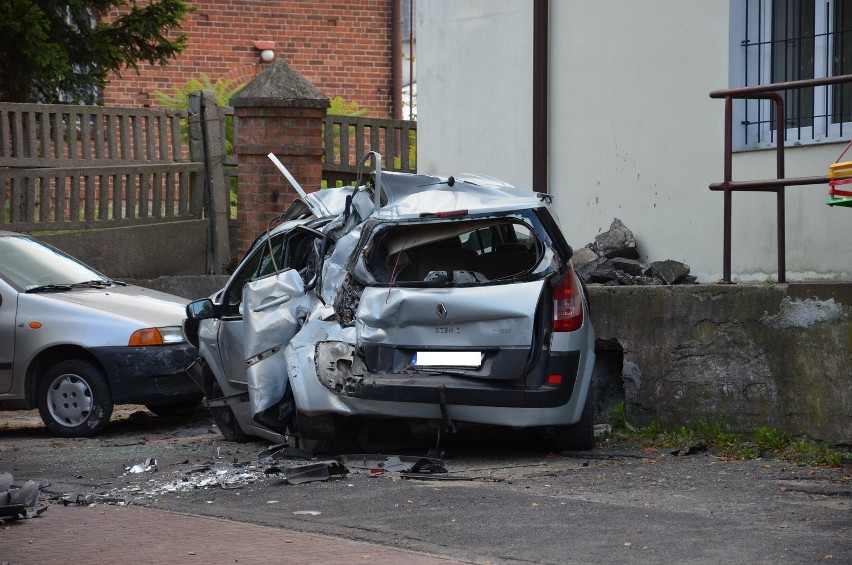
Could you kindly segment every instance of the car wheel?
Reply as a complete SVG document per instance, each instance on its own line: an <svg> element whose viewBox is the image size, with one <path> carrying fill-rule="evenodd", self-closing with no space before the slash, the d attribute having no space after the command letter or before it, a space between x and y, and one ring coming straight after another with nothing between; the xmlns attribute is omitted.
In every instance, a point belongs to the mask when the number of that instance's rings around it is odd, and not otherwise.
<svg viewBox="0 0 852 565"><path fill-rule="evenodd" d="M593 409L594 404L593 397L593 388L590 386L581 418L576 424L565 426L557 426L555 430L555 448L559 451L569 450L572 451L589 450L593 448L595 444L594 432Z"/></svg>
<svg viewBox="0 0 852 565"><path fill-rule="evenodd" d="M103 372L97 365L83 359L74 359L60 362L54 365L43 375L38 392L38 406L41 417L48 429L56 435L64 437L85 437L95 435L107 426L112 413L113 405L108 384Z"/></svg>
<svg viewBox="0 0 852 565"><path fill-rule="evenodd" d="M238 443L246 443L252 441L253 437L243 432L233 411L230 406L217 406L209 408L213 419L220 432L226 441L230 441ZM209 392L208 399L212 399L221 398L224 394L219 384L211 374L210 376L212 383L209 388Z"/></svg>
<svg viewBox="0 0 852 565"><path fill-rule="evenodd" d="M167 404L149 405L145 405L146 408L157 416L162 418L174 416L184 416L189 415L195 411L200 404L200 399Z"/></svg>

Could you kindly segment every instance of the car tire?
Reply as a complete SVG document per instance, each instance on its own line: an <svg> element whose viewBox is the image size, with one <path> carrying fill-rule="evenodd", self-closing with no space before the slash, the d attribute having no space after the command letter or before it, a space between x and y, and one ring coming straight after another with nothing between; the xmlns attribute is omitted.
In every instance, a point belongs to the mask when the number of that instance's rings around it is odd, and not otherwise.
<svg viewBox="0 0 852 565"><path fill-rule="evenodd" d="M559 451L578 451L589 450L593 448L595 444L594 430L593 411L594 402L593 397L593 387L590 385L583 411L580 419L576 424L565 426L557 426L555 430L555 448Z"/></svg>
<svg viewBox="0 0 852 565"><path fill-rule="evenodd" d="M87 437L97 434L108 425L113 409L113 404L107 380L101 368L90 361L79 359L71 359L57 363L48 369L41 380L38 390L38 406L41 417L47 428L56 435L63 437Z"/></svg>
<svg viewBox="0 0 852 565"><path fill-rule="evenodd" d="M146 408L157 416L163 418L175 416L186 416L191 414L200 406L200 399L177 402L168 404L149 405L145 405Z"/></svg>
<svg viewBox="0 0 852 565"><path fill-rule="evenodd" d="M241 428L231 407L226 405L210 407L210 411L214 421L221 434L225 440L237 443L246 443L253 441L253 437L245 433ZM208 376L211 382L209 389L208 399L214 399L221 398L224 394L221 387L212 374Z"/></svg>

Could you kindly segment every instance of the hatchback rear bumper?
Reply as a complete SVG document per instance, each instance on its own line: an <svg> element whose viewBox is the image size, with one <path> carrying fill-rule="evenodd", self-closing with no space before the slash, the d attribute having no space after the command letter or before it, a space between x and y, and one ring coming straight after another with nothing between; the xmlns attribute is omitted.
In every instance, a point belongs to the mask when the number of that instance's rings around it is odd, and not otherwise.
<svg viewBox="0 0 852 565"><path fill-rule="evenodd" d="M375 375L364 378L349 396L367 400L437 404L444 402L449 405L484 406L522 408L547 408L566 405L572 397L580 358L579 352L551 356L547 374L559 375L559 382L532 387L496 381L487 381L436 374L419 374Z"/></svg>
<svg viewBox="0 0 852 565"><path fill-rule="evenodd" d="M317 360L315 354L317 340L310 338L292 340L287 350L289 382L299 411L309 416L328 414L431 419L450 419L454 421L520 427L567 425L575 423L580 419L591 382L594 355L592 351L569 351L551 355L551 361L561 360L561 383L524 387L523 382L507 383L436 374L428 375L423 373L381 374L360 373L357 368L352 378L329 378L328 371L318 376L316 368L330 366L323 360ZM547 373L556 367L548 363ZM336 367L345 367L346 363L336 363Z"/></svg>

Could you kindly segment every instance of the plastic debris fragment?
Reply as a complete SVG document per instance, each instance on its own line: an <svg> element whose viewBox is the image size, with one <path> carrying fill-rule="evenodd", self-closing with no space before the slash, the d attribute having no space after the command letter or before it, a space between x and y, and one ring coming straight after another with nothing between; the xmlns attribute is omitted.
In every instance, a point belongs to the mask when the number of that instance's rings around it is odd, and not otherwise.
<svg viewBox="0 0 852 565"><path fill-rule="evenodd" d="M287 482L294 485L309 482L328 480L333 475L338 475L347 474L349 471L341 462L332 460L289 467L284 469L284 475Z"/></svg>
<svg viewBox="0 0 852 565"><path fill-rule="evenodd" d="M28 480L23 487L17 488L12 487L14 480L11 474L3 472L0 476L0 524L4 524L6 520L21 518L33 518L46 511L47 506L37 506L40 493L40 482L33 480Z"/></svg>
<svg viewBox="0 0 852 565"><path fill-rule="evenodd" d="M157 460L153 458L147 458L144 464L138 464L131 466L124 466L127 473L135 474L139 473L148 472L153 472L158 471Z"/></svg>

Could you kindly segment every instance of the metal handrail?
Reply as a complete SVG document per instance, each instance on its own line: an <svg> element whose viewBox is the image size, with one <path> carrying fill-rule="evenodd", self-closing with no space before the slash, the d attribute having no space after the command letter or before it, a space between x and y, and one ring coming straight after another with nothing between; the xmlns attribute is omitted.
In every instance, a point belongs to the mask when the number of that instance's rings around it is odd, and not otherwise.
<svg viewBox="0 0 852 565"><path fill-rule="evenodd" d="M785 187L822 184L827 184L830 179L826 176L801 177L785 179L784 140L783 131L776 136L776 178L751 181L732 181L733 139L733 99L768 99L775 103L776 111L776 124L783 124L785 120L784 101L779 91L799 89L838 84L852 83L852 74L830 77L719 90L710 92L711 99L725 99L724 182L709 184L710 190L724 191L723 264L723 281L731 283L732 195L733 191L776 192L777 243L778 261L778 282L782 283L786 282L785 209Z"/></svg>

